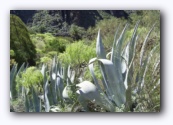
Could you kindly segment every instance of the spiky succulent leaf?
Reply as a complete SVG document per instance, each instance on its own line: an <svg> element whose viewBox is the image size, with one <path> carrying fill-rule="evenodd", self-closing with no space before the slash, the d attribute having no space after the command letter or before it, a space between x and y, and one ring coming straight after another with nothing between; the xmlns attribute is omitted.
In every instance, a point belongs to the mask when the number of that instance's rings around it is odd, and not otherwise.
<svg viewBox="0 0 173 125"><path fill-rule="evenodd" d="M96 46L96 50L97 58L104 59L106 59L106 55L104 47L102 41L100 31L100 30L99 28L97 39Z"/></svg>
<svg viewBox="0 0 173 125"><path fill-rule="evenodd" d="M15 79L17 72L17 64L13 66L10 72L10 95L11 97L9 98L13 99L17 97L16 84Z"/></svg>
<svg viewBox="0 0 173 125"><path fill-rule="evenodd" d="M121 52L122 44L124 40L124 38L125 32L128 26L128 24L126 24L120 36L117 41L114 41L112 51L111 62L112 60L113 64L117 64L117 63L121 62Z"/></svg>
<svg viewBox="0 0 173 125"><path fill-rule="evenodd" d="M86 101L84 100L89 100L96 103L97 104L101 106L102 106L109 111L113 112L114 111L114 107L113 105L108 99L105 95L104 93L100 93L96 86L92 83L88 81L83 81L83 82L76 85L78 87L77 94L79 94L79 97L78 97L81 104L83 104L85 102L86 105Z"/></svg>
<svg viewBox="0 0 173 125"><path fill-rule="evenodd" d="M63 79L61 77L57 77L56 86L57 84L57 94L58 98L62 101L63 97L62 98L62 93L64 88Z"/></svg>
<svg viewBox="0 0 173 125"><path fill-rule="evenodd" d="M110 93L114 102L118 105L116 106L121 106L119 105L124 104L125 100L126 100L125 95L125 89L123 81L124 80L120 78L118 74L118 72L116 72L114 65L115 64L111 63L113 62L105 59L98 59L99 63L100 61L101 63L100 62L101 66L102 75L106 84L107 84L107 89ZM121 68L120 66L119 68Z"/></svg>
<svg viewBox="0 0 173 125"><path fill-rule="evenodd" d="M48 80L47 80L44 85L44 102L45 108L45 112L49 112L50 110L50 105L48 97Z"/></svg>
<svg viewBox="0 0 173 125"><path fill-rule="evenodd" d="M147 36L146 36L141 49L140 56L140 65L142 65L143 59L144 61L143 56L145 48L145 46L151 33L154 28L155 24L154 24L150 31L148 32Z"/></svg>
<svg viewBox="0 0 173 125"><path fill-rule="evenodd" d="M24 95L25 99L24 97L25 101L25 110L26 112L30 112L30 108L29 99L27 94L25 90L24 89L24 93L25 97Z"/></svg>
<svg viewBox="0 0 173 125"><path fill-rule="evenodd" d="M33 102L35 112L40 112L41 111L40 102L41 101L38 97L38 95L34 88L35 87L31 87L32 92Z"/></svg>

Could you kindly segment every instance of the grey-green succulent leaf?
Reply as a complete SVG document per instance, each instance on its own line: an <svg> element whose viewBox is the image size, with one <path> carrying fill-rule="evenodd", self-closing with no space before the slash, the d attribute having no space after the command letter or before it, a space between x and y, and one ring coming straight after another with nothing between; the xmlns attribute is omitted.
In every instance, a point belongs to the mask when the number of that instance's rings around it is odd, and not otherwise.
<svg viewBox="0 0 173 125"><path fill-rule="evenodd" d="M79 95L78 99L82 105L83 104L86 103L86 100L89 100L101 106L102 106L109 111L113 112L114 111L114 107L113 105L105 95L104 93L100 93L96 86L92 83L88 81L83 81L83 82L76 85L79 89L75 92Z"/></svg>
<svg viewBox="0 0 173 125"><path fill-rule="evenodd" d="M13 66L10 72L10 99L13 99L17 97L16 84L15 80L17 73L17 64Z"/></svg>
<svg viewBox="0 0 173 125"><path fill-rule="evenodd" d="M37 92L36 92L34 87L32 87L31 90L32 90L33 102L35 112L41 112L41 108L40 103L41 103L41 99L38 98L38 96Z"/></svg>
<svg viewBox="0 0 173 125"><path fill-rule="evenodd" d="M123 81L124 80L120 78L118 73L115 69L114 64L113 65L112 61L104 59L98 59L99 63L100 62L102 74L103 77L107 87L106 89L109 91L111 96L113 100L111 100L115 102L117 106L121 106L120 105L125 103L126 98L125 97L125 87ZM120 66L119 68L121 68Z"/></svg>
<svg viewBox="0 0 173 125"><path fill-rule="evenodd" d="M48 80L47 80L44 85L44 102L45 108L45 112L49 112L50 110L50 105L48 95Z"/></svg>
<svg viewBox="0 0 173 125"><path fill-rule="evenodd" d="M144 52L146 43L148 42L148 39L151 33L154 28L155 24L154 24L150 31L148 32L147 36L146 36L141 49L140 56L140 65L142 65L143 59L144 61L143 56Z"/></svg>
<svg viewBox="0 0 173 125"><path fill-rule="evenodd" d="M104 47L102 41L100 31L100 30L99 28L97 39L96 46L96 50L97 58L104 59L106 59L106 55Z"/></svg>

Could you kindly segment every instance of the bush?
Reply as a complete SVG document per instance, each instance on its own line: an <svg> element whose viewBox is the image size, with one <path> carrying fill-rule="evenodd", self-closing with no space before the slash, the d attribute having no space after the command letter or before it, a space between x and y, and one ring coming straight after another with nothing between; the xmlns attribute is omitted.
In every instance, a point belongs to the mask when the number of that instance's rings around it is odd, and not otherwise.
<svg viewBox="0 0 173 125"><path fill-rule="evenodd" d="M36 69L36 67L30 67L26 69L26 71L21 74L21 77L17 76L16 79L17 84L16 87L19 92L20 85L21 87L22 85L25 89L29 90L28 89L33 86L33 87L38 89L42 88L43 77L40 71L41 70Z"/></svg>
<svg viewBox="0 0 173 125"><path fill-rule="evenodd" d="M27 62L31 65L35 65L36 53L35 47L30 38L29 33L25 25L20 18L14 15L10 15L10 50L13 50L15 54L14 56L13 54L13 58L20 66L23 62ZM11 51L10 54L12 54Z"/></svg>
<svg viewBox="0 0 173 125"><path fill-rule="evenodd" d="M87 65L89 61L89 59L94 57L95 56L95 52L94 48L96 47L85 45L83 41L79 41L68 45L65 52L64 53L60 53L58 57L58 58L62 63L63 64L67 65L71 65L72 69L74 69L76 73L76 78L83 77L83 73L85 72L85 68Z"/></svg>
<svg viewBox="0 0 173 125"><path fill-rule="evenodd" d="M75 39L76 41L82 39L82 37L83 37L85 33L85 29L82 27L80 27L76 25L72 24L70 30L70 34L74 41Z"/></svg>
<svg viewBox="0 0 173 125"><path fill-rule="evenodd" d="M94 47L86 45L85 45L83 41L79 41L68 45L65 52L61 54L60 53L58 57L62 62L64 64L71 64L69 65L73 66L84 64L87 64L90 58L94 57L95 56L95 52Z"/></svg>
<svg viewBox="0 0 173 125"><path fill-rule="evenodd" d="M40 58L41 58L45 59L43 57L51 58L56 55L65 51L66 47L67 44L70 43L70 39L60 37L56 37L51 34L52 33L47 33L43 34L37 33L38 34L33 34L32 33L31 38L33 42L36 46L37 56L37 64L41 63L40 62ZM41 62L46 62L42 60Z"/></svg>

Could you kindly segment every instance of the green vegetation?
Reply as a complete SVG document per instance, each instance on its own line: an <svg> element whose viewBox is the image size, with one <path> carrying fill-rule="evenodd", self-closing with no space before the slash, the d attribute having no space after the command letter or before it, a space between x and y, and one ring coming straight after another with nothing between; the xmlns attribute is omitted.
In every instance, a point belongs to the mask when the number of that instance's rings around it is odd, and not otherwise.
<svg viewBox="0 0 173 125"><path fill-rule="evenodd" d="M10 59L11 63L17 62L20 66L23 62L27 62L31 65L35 65L35 61L36 55L35 45L32 42L30 38L29 33L25 25L20 18L14 15L10 15Z"/></svg>
<svg viewBox="0 0 173 125"><path fill-rule="evenodd" d="M32 20L28 23L26 27L19 17L12 15L10 17L10 88L10 109L16 112L102 112L160 112L160 16L159 11L152 10L150 11L122 11L126 13L121 19L119 11L62 11L40 11L35 11ZM82 21L87 18L88 21Z"/></svg>
<svg viewBox="0 0 173 125"><path fill-rule="evenodd" d="M28 89L33 86L37 88L36 89L40 88L38 87L42 87L42 84L41 84L43 81L42 82L43 78L41 72L37 69L35 68L37 67L30 67L28 68L27 68L25 72L21 74L21 77L19 76L16 77L16 83L17 81L16 89L19 91L20 86L22 86L26 89Z"/></svg>
<svg viewBox="0 0 173 125"><path fill-rule="evenodd" d="M70 43L71 41L71 39L70 38L56 37L51 34L52 33L48 33L42 34L38 33L36 34L32 34L30 35L31 39L35 45L36 47L36 51L37 59L36 63L39 64L40 62L45 63L50 63L52 58L56 55L60 54L58 53L63 53L65 51L66 45Z"/></svg>

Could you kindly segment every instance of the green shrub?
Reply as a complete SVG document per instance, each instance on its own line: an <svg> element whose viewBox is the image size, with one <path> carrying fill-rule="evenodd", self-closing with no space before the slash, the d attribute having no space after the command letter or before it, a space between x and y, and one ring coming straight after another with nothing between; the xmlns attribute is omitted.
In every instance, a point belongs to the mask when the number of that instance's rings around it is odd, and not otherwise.
<svg viewBox="0 0 173 125"><path fill-rule="evenodd" d="M51 34L52 33L47 33L43 34L37 33L38 34L33 34L32 33L31 38L36 47L37 55L37 64L41 63L39 62L41 61L42 62L46 62L44 61L43 60L46 59L42 57L52 58L54 56L59 54L60 53L64 52L67 44L70 43L70 39L68 38L56 37ZM42 61L39 59L42 58L42 60Z"/></svg>
<svg viewBox="0 0 173 125"><path fill-rule="evenodd" d="M66 51L64 53L60 54L59 54L58 58L62 61L63 64L70 64L72 67L75 66L83 64L87 64L90 58L94 57L95 55L95 51L93 47L91 46L85 45L83 41L80 41L70 44L66 47Z"/></svg>
<svg viewBox="0 0 173 125"><path fill-rule="evenodd" d="M72 24L69 32L70 32L71 37L75 40L77 41L78 40L82 39L82 37L83 37L85 33L85 29L82 27L80 27L76 25Z"/></svg>
<svg viewBox="0 0 173 125"><path fill-rule="evenodd" d="M13 57L14 60L15 58L15 61L20 65L18 66L22 65L23 62L27 62L31 65L35 65L36 53L35 47L30 38L29 33L25 25L20 18L14 15L10 15L10 50L13 50L15 54Z"/></svg>
<svg viewBox="0 0 173 125"><path fill-rule="evenodd" d="M17 84L16 87L19 92L19 87L22 86L26 89L31 89L29 88L33 86L33 87L38 89L42 88L43 77L40 71L41 70L36 69L36 67L30 67L26 69L26 71L21 74L21 77L17 76L16 79Z"/></svg>

